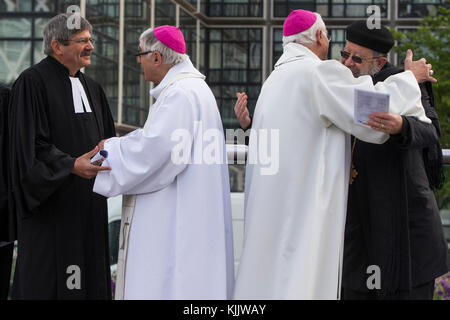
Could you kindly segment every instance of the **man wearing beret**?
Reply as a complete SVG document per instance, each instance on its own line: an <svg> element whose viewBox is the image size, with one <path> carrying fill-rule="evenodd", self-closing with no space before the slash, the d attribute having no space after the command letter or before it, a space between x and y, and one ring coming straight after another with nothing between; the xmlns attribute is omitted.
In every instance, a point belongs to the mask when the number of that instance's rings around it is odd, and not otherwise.
<svg viewBox="0 0 450 320"><path fill-rule="evenodd" d="M443 233L438 207L432 190L441 186L443 181L442 164L442 153L439 141L441 131L435 110L431 82L425 82L420 84L422 102L426 115L433 123L425 123L413 117L393 114L378 114L373 117L373 129L390 134L390 139L382 145L375 145L352 137L352 162L354 170L353 180L350 184L345 233L343 269L343 299L432 299L435 279L449 270L447 263L447 246ZM347 28L345 49L341 52L341 62L350 69L355 77L371 75L374 83L383 81L389 76L404 71L387 62L387 54L395 43L390 31L384 27L380 29L368 29L365 20L352 23ZM379 267L379 284L374 278L369 279L374 273L370 270L370 266Z"/></svg>

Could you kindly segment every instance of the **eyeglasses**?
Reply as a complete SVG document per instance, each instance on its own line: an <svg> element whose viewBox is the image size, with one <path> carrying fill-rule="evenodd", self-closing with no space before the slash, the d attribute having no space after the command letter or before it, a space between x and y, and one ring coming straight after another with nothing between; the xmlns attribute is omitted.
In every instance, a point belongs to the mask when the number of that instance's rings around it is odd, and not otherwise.
<svg viewBox="0 0 450 320"><path fill-rule="evenodd" d="M141 63L140 58L141 60L141 56L146 55L146 54L154 52L154 50L148 50L150 51L139 52L136 54L135 55L138 63Z"/></svg>
<svg viewBox="0 0 450 320"><path fill-rule="evenodd" d="M96 40L93 38L79 38L81 39L66 40L62 40L62 42L74 42L84 44L88 44L89 41L92 45L94 44Z"/></svg>
<svg viewBox="0 0 450 320"><path fill-rule="evenodd" d="M330 32L329 34L328 30L326 33L326 38L327 36L328 41L331 41L332 37Z"/></svg>
<svg viewBox="0 0 450 320"><path fill-rule="evenodd" d="M143 55L154 52L154 50L148 50L150 51L139 52L136 54L134 55L138 58Z"/></svg>
<svg viewBox="0 0 450 320"><path fill-rule="evenodd" d="M135 55L137 59L138 63L140 63L140 60L141 56L148 54L149 53L158 52L160 51L152 50L148 50L150 51L139 52L136 54ZM163 56L160 52L161 57Z"/></svg>
<svg viewBox="0 0 450 320"><path fill-rule="evenodd" d="M364 61L362 60L370 60L378 58L383 56L375 56L371 58L362 58L358 56L352 55L351 57L353 62L358 63L356 64L360 64ZM346 61L350 56L352 54L343 50L341 52L340 50L341 57L345 59Z"/></svg>

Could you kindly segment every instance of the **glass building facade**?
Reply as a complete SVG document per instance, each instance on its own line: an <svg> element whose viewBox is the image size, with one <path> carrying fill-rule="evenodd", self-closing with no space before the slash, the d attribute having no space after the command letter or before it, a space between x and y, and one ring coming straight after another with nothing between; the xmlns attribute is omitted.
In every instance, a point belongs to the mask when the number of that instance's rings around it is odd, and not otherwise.
<svg viewBox="0 0 450 320"><path fill-rule="evenodd" d="M448 6L448 2L444 0L205 0L0 0L0 82L10 86L21 72L44 57L42 50L42 35L45 24L52 16L66 11L69 5L79 5L82 14L93 25L96 41L91 65L84 71L101 84L108 98L119 133L124 133L144 125L149 107L153 102L149 94L151 86L146 80L134 55L137 51L139 35L147 28L167 24L180 26L187 44L187 51L192 61L205 76L216 98L225 128L237 128L238 124L235 118L233 108L237 91L246 91L249 98L249 109L252 114L261 86L282 53L282 24L291 9L306 9L318 12L322 15L332 38L328 57L338 59L345 42L345 27L353 21L368 17L367 8L372 5L378 6L382 23L391 27L414 30L425 15L436 13L438 6ZM397 62L393 51L389 57L391 61Z"/></svg>

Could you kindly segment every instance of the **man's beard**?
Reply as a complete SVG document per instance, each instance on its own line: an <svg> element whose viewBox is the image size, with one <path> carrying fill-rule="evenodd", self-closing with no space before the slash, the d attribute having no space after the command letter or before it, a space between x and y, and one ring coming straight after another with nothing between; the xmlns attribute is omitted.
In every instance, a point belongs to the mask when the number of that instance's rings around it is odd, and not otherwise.
<svg viewBox="0 0 450 320"><path fill-rule="evenodd" d="M364 70L358 69L354 67L349 67L355 78L357 78L360 76L364 75L368 75L372 76L380 71L380 69L377 64L377 60L373 60L367 69L368 70Z"/></svg>

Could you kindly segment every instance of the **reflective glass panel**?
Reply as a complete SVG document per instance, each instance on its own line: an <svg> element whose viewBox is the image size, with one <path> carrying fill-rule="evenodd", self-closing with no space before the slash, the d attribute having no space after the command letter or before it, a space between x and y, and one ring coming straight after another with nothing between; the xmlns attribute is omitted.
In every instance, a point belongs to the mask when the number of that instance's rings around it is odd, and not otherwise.
<svg viewBox="0 0 450 320"><path fill-rule="evenodd" d="M28 18L0 18L0 38L30 38L32 29L31 30L32 23L32 19Z"/></svg>
<svg viewBox="0 0 450 320"><path fill-rule="evenodd" d="M87 2L86 11L86 17L93 27L93 34L96 41L91 59L91 65L85 68L85 72L99 83L105 91L115 121L117 121L117 105L118 83L118 65L119 61L118 57L119 49L119 0L110 0L106 2L99 0L92 0Z"/></svg>
<svg viewBox="0 0 450 320"><path fill-rule="evenodd" d="M10 85L14 82L21 72L30 66L30 54L31 42L29 41L2 40L0 43L0 82L5 84Z"/></svg>
<svg viewBox="0 0 450 320"><path fill-rule="evenodd" d="M134 126L143 126L147 118L150 102L149 92L150 88L150 84L146 80L140 64L138 64L135 55L138 49L140 34L150 27L151 1L134 0L126 2L125 11L125 30L124 34L125 40L124 63L123 97L122 104L122 122Z"/></svg>

